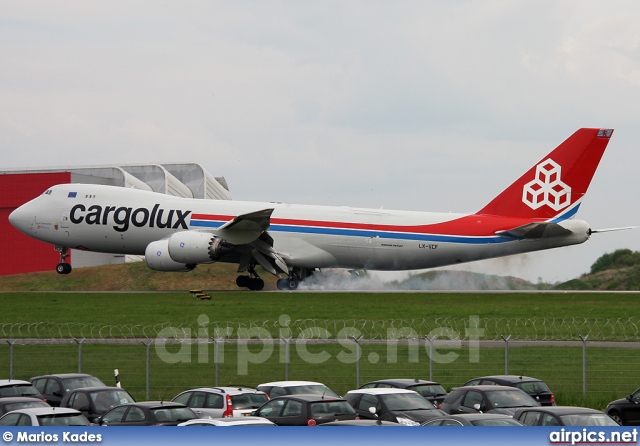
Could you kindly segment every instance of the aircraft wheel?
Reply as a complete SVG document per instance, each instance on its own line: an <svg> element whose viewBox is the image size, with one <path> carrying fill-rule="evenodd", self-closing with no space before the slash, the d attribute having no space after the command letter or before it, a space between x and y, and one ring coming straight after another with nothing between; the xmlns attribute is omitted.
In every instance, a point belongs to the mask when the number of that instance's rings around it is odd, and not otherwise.
<svg viewBox="0 0 640 446"><path fill-rule="evenodd" d="M287 289L290 290L295 290L298 288L299 282L298 280L294 278L291 278L287 280Z"/></svg>
<svg viewBox="0 0 640 446"><path fill-rule="evenodd" d="M71 271L71 265L66 263L58 263L56 267L56 272L59 274L69 274Z"/></svg>
<svg viewBox="0 0 640 446"><path fill-rule="evenodd" d="M288 283L289 283L289 279L279 279L276 284L278 289L281 290L286 290L289 288Z"/></svg>
<svg viewBox="0 0 640 446"><path fill-rule="evenodd" d="M236 281L236 285L239 287L244 288L248 288L251 280L249 276L243 275L237 277Z"/></svg>
<svg viewBox="0 0 640 446"><path fill-rule="evenodd" d="M256 278L258 279L250 279L248 288L253 291L259 291L263 289L264 287L264 282L262 279Z"/></svg>

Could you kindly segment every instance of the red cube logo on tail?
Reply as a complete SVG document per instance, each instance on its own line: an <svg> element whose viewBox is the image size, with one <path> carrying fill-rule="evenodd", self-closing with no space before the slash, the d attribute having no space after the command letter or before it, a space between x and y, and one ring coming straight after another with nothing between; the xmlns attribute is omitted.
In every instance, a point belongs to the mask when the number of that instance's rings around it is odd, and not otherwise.
<svg viewBox="0 0 640 446"><path fill-rule="evenodd" d="M561 181L561 166L549 158L536 166L536 170L535 179L525 184L523 190L522 200L526 205L535 210L544 205L551 207L555 211L559 211L571 204L571 187Z"/></svg>

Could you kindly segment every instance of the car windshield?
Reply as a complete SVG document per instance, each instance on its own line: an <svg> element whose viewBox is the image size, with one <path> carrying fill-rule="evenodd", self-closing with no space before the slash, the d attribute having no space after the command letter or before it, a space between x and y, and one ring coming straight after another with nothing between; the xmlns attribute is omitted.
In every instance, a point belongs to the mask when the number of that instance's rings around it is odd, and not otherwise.
<svg viewBox="0 0 640 446"><path fill-rule="evenodd" d="M336 416L343 415L354 415L357 413L355 411L349 403L345 401L327 401L325 402L317 402L311 403L310 408L311 416L314 417Z"/></svg>
<svg viewBox="0 0 640 446"><path fill-rule="evenodd" d="M291 394L312 394L323 395L327 397L340 397L336 393L327 387L323 385L306 385L294 386L290 387Z"/></svg>
<svg viewBox="0 0 640 446"><path fill-rule="evenodd" d="M233 408L237 410L254 409L258 408L268 401L267 395L263 394L257 393L255 394L249 394L235 395L231 397Z"/></svg>
<svg viewBox="0 0 640 446"><path fill-rule="evenodd" d="M92 376L85 377L80 377L68 378L62 379L63 386L67 391L80 388L93 387L100 387L106 385L100 380Z"/></svg>
<svg viewBox="0 0 640 446"><path fill-rule="evenodd" d="M41 415L37 416L40 426L84 426L90 424L86 418L81 414L49 414L45 415Z"/></svg>
<svg viewBox="0 0 640 446"><path fill-rule="evenodd" d="M426 410L434 410L435 408L431 403L416 393L412 392L405 393L396 393L379 395L384 402L388 409L394 411Z"/></svg>
<svg viewBox="0 0 640 446"><path fill-rule="evenodd" d="M423 384L409 387L408 389L415 391L424 397L428 397L443 396L447 393L443 387L439 385L427 385Z"/></svg>
<svg viewBox="0 0 640 446"><path fill-rule="evenodd" d="M498 419L483 419L470 421L475 426L520 426L521 424L515 420L510 418L502 418Z"/></svg>
<svg viewBox="0 0 640 446"><path fill-rule="evenodd" d="M39 396L39 392L37 390L33 385L29 384L14 384L0 387L0 397L26 396Z"/></svg>
<svg viewBox="0 0 640 446"><path fill-rule="evenodd" d="M155 417L158 422L180 422L187 421L191 419L197 418L194 413L190 409L181 407L160 407L158 408L151 409Z"/></svg>
<svg viewBox="0 0 640 446"><path fill-rule="evenodd" d="M49 404L43 401L38 399L33 401L27 401L8 403L5 404L4 407L5 412L9 412L12 411L26 408L43 407L49 407Z"/></svg>
<svg viewBox="0 0 640 446"><path fill-rule="evenodd" d="M136 402L125 390L102 390L89 393L91 398L91 399L97 411L106 411L118 405Z"/></svg>
<svg viewBox="0 0 640 446"><path fill-rule="evenodd" d="M514 385L514 387L519 388L529 394L538 394L543 393L550 392L550 390L544 382L540 381L531 381L527 382L521 382Z"/></svg>
<svg viewBox="0 0 640 446"><path fill-rule="evenodd" d="M490 405L492 408L532 407L540 405L532 398L521 390L513 389L515 390L509 390L491 391L485 393Z"/></svg>
<svg viewBox="0 0 640 446"><path fill-rule="evenodd" d="M618 424L606 414L571 414L569 415L562 415L560 416L565 426L618 426Z"/></svg>

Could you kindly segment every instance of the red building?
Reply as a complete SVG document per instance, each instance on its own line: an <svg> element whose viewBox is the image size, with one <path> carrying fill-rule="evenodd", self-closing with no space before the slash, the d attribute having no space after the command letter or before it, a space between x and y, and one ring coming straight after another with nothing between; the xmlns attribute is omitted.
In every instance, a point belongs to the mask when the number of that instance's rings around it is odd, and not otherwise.
<svg viewBox="0 0 640 446"><path fill-rule="evenodd" d="M38 241L19 232L8 222L8 217L13 210L41 194L53 185L65 183L86 183L130 187L189 198L214 199L232 199L223 177L216 178L212 176L198 164L188 163L179 164L69 167L70 168L4 171L0 172L0 241L7 254L0 259L0 276L30 272L55 270L56 266L60 261L60 255L52 245ZM139 256L129 257L122 255L76 251L69 250L67 261L75 267L92 266L119 263L131 260L142 260Z"/></svg>

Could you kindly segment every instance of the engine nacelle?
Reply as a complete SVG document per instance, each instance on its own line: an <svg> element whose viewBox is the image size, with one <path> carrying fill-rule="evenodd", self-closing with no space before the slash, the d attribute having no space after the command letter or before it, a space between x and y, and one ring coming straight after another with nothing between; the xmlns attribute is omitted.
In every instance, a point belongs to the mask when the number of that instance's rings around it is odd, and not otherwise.
<svg viewBox="0 0 640 446"><path fill-rule="evenodd" d="M171 259L177 262L188 264L211 263L219 260L225 255L234 250L235 246L209 233L194 231L177 232L168 238L168 249Z"/></svg>
<svg viewBox="0 0 640 446"><path fill-rule="evenodd" d="M160 240L150 243L145 250L145 257L148 267L156 271L175 272L184 272L193 270L196 265L195 263L177 262L172 259L169 254L168 244L168 240Z"/></svg>

